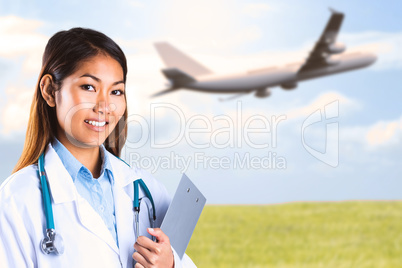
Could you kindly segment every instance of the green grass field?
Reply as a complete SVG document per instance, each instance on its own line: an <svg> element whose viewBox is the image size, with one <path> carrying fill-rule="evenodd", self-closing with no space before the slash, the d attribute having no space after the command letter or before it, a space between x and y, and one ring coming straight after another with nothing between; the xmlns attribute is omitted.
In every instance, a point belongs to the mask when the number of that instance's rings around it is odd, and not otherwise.
<svg viewBox="0 0 402 268"><path fill-rule="evenodd" d="M402 267L402 202L396 201L387 202L350 202L328 203L293 203L276 205L256 206L206 206L201 216L187 250L187 254L191 257L198 267L270 267L335 268L352 267L361 268Z"/></svg>

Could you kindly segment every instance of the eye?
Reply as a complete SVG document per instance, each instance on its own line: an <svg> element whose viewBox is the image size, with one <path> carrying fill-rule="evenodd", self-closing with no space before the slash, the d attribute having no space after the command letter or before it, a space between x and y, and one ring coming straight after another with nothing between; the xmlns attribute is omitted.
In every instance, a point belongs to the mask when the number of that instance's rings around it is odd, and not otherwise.
<svg viewBox="0 0 402 268"><path fill-rule="evenodd" d="M94 86L89 84L84 84L86 85L82 85L81 88L88 91L95 91L95 90Z"/></svg>
<svg viewBox="0 0 402 268"><path fill-rule="evenodd" d="M113 95L119 96L124 94L124 91L120 90L114 90L111 92L112 94Z"/></svg>

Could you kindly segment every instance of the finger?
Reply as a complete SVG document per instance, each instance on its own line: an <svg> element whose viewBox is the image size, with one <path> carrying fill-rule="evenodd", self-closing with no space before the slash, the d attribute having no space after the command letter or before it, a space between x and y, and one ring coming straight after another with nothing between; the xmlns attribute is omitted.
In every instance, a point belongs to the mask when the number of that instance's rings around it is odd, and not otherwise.
<svg viewBox="0 0 402 268"><path fill-rule="evenodd" d="M135 249L137 253L141 255L145 260L148 264L149 263L153 264L154 258L152 251L144 247L143 247L137 243L134 246Z"/></svg>
<svg viewBox="0 0 402 268"><path fill-rule="evenodd" d="M134 243L134 249L136 244L147 249L151 251L153 251L153 250L156 245L156 243L147 237L143 236L140 236L136 241L135 245Z"/></svg>
<svg viewBox="0 0 402 268"><path fill-rule="evenodd" d="M161 243L170 243L169 238L160 228L147 228L148 233L153 236L155 236L158 242Z"/></svg>
<svg viewBox="0 0 402 268"><path fill-rule="evenodd" d="M138 252L137 251L133 253L132 257L136 262L135 268L136 267L146 267L148 263L146 259ZM139 265L141 266L136 266Z"/></svg>
<svg viewBox="0 0 402 268"><path fill-rule="evenodd" d="M146 267L141 264L137 262L134 267L135 268L144 268Z"/></svg>

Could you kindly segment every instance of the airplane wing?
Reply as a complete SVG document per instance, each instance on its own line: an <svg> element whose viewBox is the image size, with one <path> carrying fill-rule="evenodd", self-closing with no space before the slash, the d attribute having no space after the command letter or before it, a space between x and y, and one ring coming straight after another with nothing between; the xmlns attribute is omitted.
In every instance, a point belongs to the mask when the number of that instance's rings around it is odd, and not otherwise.
<svg viewBox="0 0 402 268"><path fill-rule="evenodd" d="M344 51L344 47L342 45L336 46L335 42L343 20L344 14L336 11L330 8L332 14L320 38L316 43L314 47L306 61L299 71L300 72L329 65L328 58L331 54L336 53L340 53Z"/></svg>

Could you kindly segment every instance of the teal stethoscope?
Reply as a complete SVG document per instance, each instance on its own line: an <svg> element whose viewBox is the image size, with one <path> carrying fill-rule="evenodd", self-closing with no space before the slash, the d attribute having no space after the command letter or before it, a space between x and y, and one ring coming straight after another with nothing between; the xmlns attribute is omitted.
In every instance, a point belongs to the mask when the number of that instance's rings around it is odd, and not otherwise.
<svg viewBox="0 0 402 268"><path fill-rule="evenodd" d="M45 170L44 169L44 153L42 153L39 158L38 163L38 171L41 183L42 191L42 197L44 205L44 210L46 221L46 236L42 239L40 247L42 251L46 254L55 253L56 255L60 255L64 253L64 246L63 239L61 235L56 233L54 224L53 213ZM134 196L133 205L135 217L136 232L135 235L137 239L139 235L139 216L141 201L144 200L147 206L148 210L149 219L151 228L153 228L156 219L156 215L154 202L151 194L148 188L142 179L138 179L133 182L134 188ZM145 196L139 199L139 187L141 187L145 195ZM154 240L154 237L151 238Z"/></svg>

